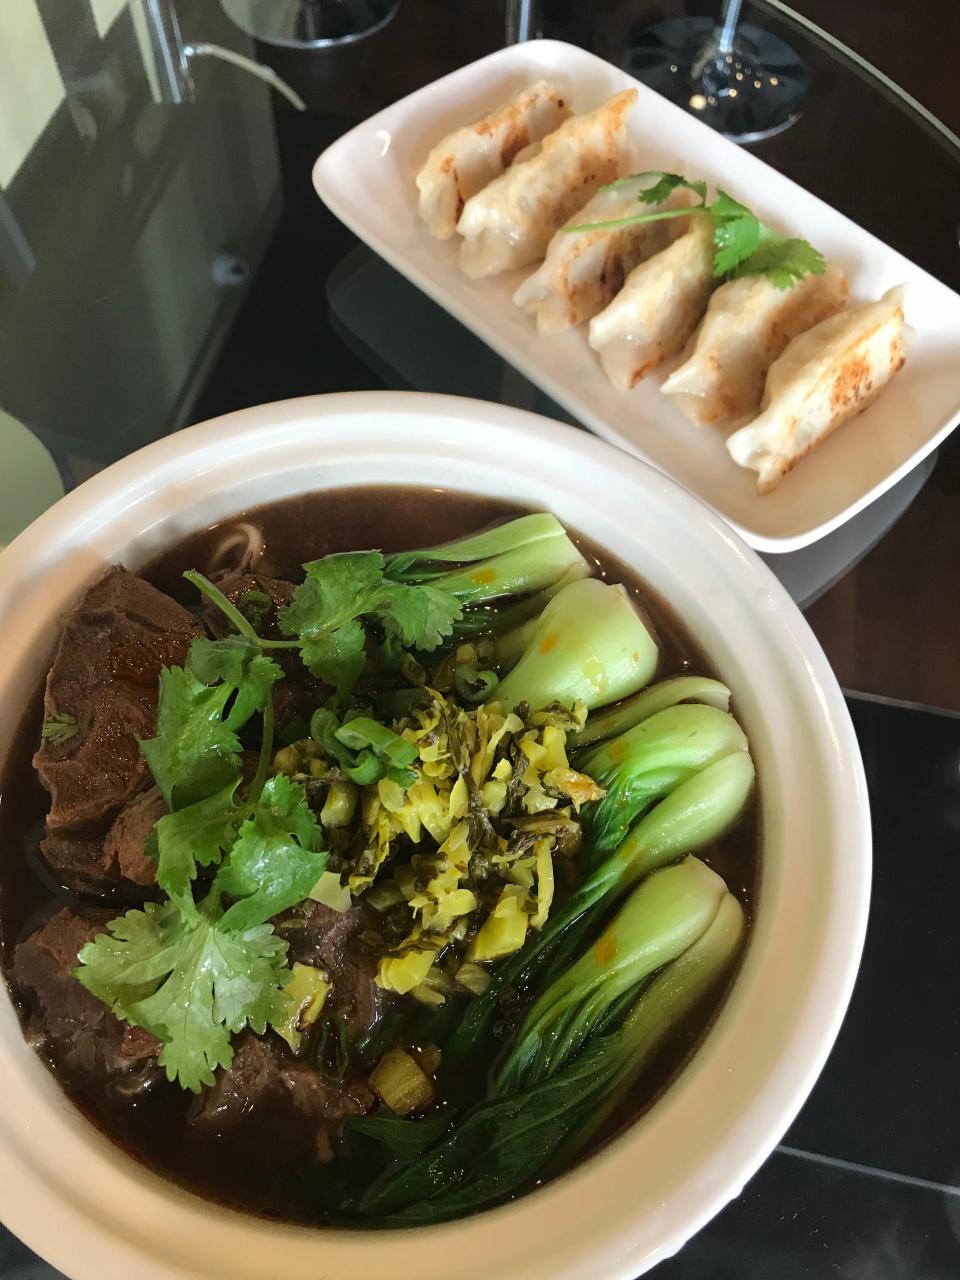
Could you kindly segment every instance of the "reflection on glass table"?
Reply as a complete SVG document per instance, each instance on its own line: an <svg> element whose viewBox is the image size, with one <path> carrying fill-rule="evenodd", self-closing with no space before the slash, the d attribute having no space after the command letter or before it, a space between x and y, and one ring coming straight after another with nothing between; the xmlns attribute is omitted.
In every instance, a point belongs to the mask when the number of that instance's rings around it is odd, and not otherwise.
<svg viewBox="0 0 960 1280"><path fill-rule="evenodd" d="M471 396L508 404L576 425L576 420L390 266L361 245L349 253L331 272L327 282L327 299L333 325L346 344L389 387ZM856 562L885 534L916 496L933 469L936 457L932 454L883 495L833 533L798 551L762 557L800 606L808 606ZM405 317L402 326L394 322L397 315Z"/></svg>
<svg viewBox="0 0 960 1280"><path fill-rule="evenodd" d="M279 176L270 89L206 58L189 69L194 99L174 96L165 68L158 3L147 10L114 4L110 21L99 16L108 7L25 3L0 6L0 110L18 125L0 135L0 404L48 448L68 482L184 424L235 317L275 228L280 209ZM176 8L188 34L244 43L216 6L179 0Z"/></svg>
<svg viewBox="0 0 960 1280"><path fill-rule="evenodd" d="M397 8L398 0L220 0L225 12L239 28L255 39L267 44L297 49L313 49L354 42L377 32L392 18Z"/></svg>
<svg viewBox="0 0 960 1280"><path fill-rule="evenodd" d="M742 0L725 0L719 20L688 15L661 21L642 32L625 52L625 67L644 83L734 141L751 142L777 134L797 121L808 89L808 71L794 49L772 32L751 24L739 24Z"/></svg>

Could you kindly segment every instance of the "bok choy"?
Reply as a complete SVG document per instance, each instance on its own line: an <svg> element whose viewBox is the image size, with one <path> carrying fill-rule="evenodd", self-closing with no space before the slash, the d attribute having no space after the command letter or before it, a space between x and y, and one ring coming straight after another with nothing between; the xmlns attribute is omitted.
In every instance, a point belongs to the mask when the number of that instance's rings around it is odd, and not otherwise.
<svg viewBox="0 0 960 1280"><path fill-rule="evenodd" d="M704 767L728 755L746 751L748 741L736 720L727 713L704 704L683 704L661 710L578 760L579 767L606 790L606 796L590 812L587 819L594 861L613 850L622 841L633 821L648 807Z"/></svg>
<svg viewBox="0 0 960 1280"><path fill-rule="evenodd" d="M655 673L659 658L658 646L623 586L612 586L592 577L567 585L549 601L525 637L527 647L493 694L507 711L526 701L536 710L557 702L568 708L581 701L589 710L622 699L646 685Z"/></svg>
<svg viewBox="0 0 960 1280"><path fill-rule="evenodd" d="M591 714L582 728L569 736L570 747L582 748L626 732L655 713L681 703L696 702L713 706L723 711L729 711L731 694L726 685L708 677L683 675L663 680L615 706L606 707Z"/></svg>
<svg viewBox="0 0 960 1280"><path fill-rule="evenodd" d="M484 532L435 547L392 555L387 558L385 572L394 581L411 585L431 584L468 606L485 605L508 596L529 594L546 590L568 575L588 572L587 564L560 523L552 515L541 513L521 517Z"/></svg>
<svg viewBox="0 0 960 1280"><path fill-rule="evenodd" d="M578 1153L606 1122L620 1100L673 1033L726 976L740 948L744 929L744 915L735 898L724 890L720 891L698 936L652 979L615 1030L589 1038L581 1052L557 1065L531 1087L495 1092L416 1158L393 1169L353 1206L361 1216L374 1215L400 1225L436 1222L478 1210L512 1196L532 1180L548 1176Z"/></svg>
<svg viewBox="0 0 960 1280"><path fill-rule="evenodd" d="M571 953L599 913L647 874L714 841L740 816L753 785L754 771L745 741L716 758L704 753L699 768L693 763L682 778L674 765L670 775L675 785L632 827L622 845L593 868L565 902L554 908L544 928L495 970L486 989L469 1003L458 1026L450 1035L445 1048L445 1064L448 1068L469 1054L489 1026L504 990L530 980ZM676 707L643 723L650 726L662 716L674 716L680 712L709 712L732 722L735 731L726 729L728 741L736 741L740 730L732 718L712 707ZM672 759L676 742L676 721L661 722L664 757ZM650 733L641 740L644 759L649 767L656 761ZM635 737L627 749L638 749Z"/></svg>
<svg viewBox="0 0 960 1280"><path fill-rule="evenodd" d="M709 926L727 889L722 878L692 856L647 878L634 891L596 942L549 986L524 1019L513 1046L497 1077L497 1093L510 1093L537 1084L573 1058L621 996L636 992L643 981L690 946Z"/></svg>

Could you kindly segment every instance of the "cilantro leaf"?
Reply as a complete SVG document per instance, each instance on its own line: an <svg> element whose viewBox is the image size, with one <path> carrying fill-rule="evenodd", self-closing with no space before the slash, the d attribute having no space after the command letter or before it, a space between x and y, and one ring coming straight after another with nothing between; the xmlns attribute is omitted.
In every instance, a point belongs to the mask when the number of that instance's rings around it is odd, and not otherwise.
<svg viewBox="0 0 960 1280"><path fill-rule="evenodd" d="M59 712L47 717L43 722L41 729L41 739L60 746L78 733L78 723L74 715L64 712Z"/></svg>
<svg viewBox="0 0 960 1280"><path fill-rule="evenodd" d="M284 1002L282 988L291 975L285 964L287 945L267 924L244 930L231 930L203 906L196 920L184 920L173 903L148 903L143 910L133 910L110 922L107 930L81 949L76 977L90 992L109 1005L118 1017L150 1031L164 1043L159 1058L169 1078L196 1093L214 1082L214 1069L232 1062L231 1035L248 1025L261 1035L270 1021L281 1016Z"/></svg>
<svg viewBox="0 0 960 1280"><path fill-rule="evenodd" d="M786 289L808 274L819 275L827 269L823 256L805 240L798 238L785 238L764 225L751 210L718 187L715 201L707 204L707 184L702 181L689 181L681 175L648 171L620 179L601 189L607 190L655 180L652 184L642 187L637 194L638 202L647 205L660 204L673 190L682 187L692 190L700 197L700 203L692 208L710 215L714 222L714 273L715 277L753 275L766 275L778 289ZM604 222L568 226L563 229L571 233L639 224L687 215L691 209L671 210L658 209Z"/></svg>
<svg viewBox="0 0 960 1280"><path fill-rule="evenodd" d="M362 625L356 620L350 620L327 632L319 631L315 634L302 638L301 651L302 659L312 673L331 685L341 694L348 692L360 677L366 661L365 634Z"/></svg>
<svg viewBox="0 0 960 1280"><path fill-rule="evenodd" d="M382 582L384 558L378 551L363 552L335 554L303 565L307 577L296 589L291 604L278 610L278 619L282 632L300 638L302 659L311 672L335 687L339 693L346 692L359 678L365 661L363 629L356 618L366 611L371 595Z"/></svg>
<svg viewBox="0 0 960 1280"><path fill-rule="evenodd" d="M156 738L140 741L140 748L170 810L188 805L217 791L240 775L240 743L236 733L224 720L225 707L235 688L227 684L209 687L183 667L170 667L161 670Z"/></svg>
<svg viewBox="0 0 960 1280"><path fill-rule="evenodd" d="M430 650L436 648L463 612L460 603L450 594L435 586L402 584L384 576L384 558L378 550L331 555L304 565L306 579L295 591L292 602L277 612L282 632L299 637L303 660L312 673L334 686L339 694L349 690L362 673L366 658L364 631L359 619L370 616L381 623L389 635L398 635L404 645Z"/></svg>
<svg viewBox="0 0 960 1280"><path fill-rule="evenodd" d="M157 884L178 906L185 917L196 917L196 910L191 891L191 883L196 877L198 864L205 866L218 862L236 838L237 825L242 815L233 798L240 779L236 779L219 791L185 808L165 815L156 823L157 855Z"/></svg>
<svg viewBox="0 0 960 1280"><path fill-rule="evenodd" d="M684 188L694 191L700 198L701 205L706 203L707 184L702 180L689 181L681 175L668 173L658 173L654 171L648 171L636 176L643 178L658 178L654 184L638 192L638 199L642 204L653 205L663 203L675 189Z"/></svg>
<svg viewBox="0 0 960 1280"><path fill-rule="evenodd" d="M237 733L254 713L264 709L274 683L282 677L282 668L261 652L257 644L239 635L220 640L197 639L191 644L185 667L164 668L161 672L156 738L140 741L140 748L171 811L190 805L215 793L240 776L240 744Z"/></svg>
<svg viewBox="0 0 960 1280"><path fill-rule="evenodd" d="M259 924L307 897L327 865L322 831L308 804L303 786L280 774L268 780L251 815L241 826L235 843L220 868L213 888L237 899L223 917L224 928L246 929Z"/></svg>
<svg viewBox="0 0 960 1280"><path fill-rule="evenodd" d="M429 651L436 649L453 630L454 623L462 617L462 606L452 594L434 585L426 584L416 586L396 584L386 580L377 595L376 610L382 619L388 635L397 635L404 646Z"/></svg>
<svg viewBox="0 0 960 1280"><path fill-rule="evenodd" d="M709 207L715 226L713 240L717 250L714 259L714 276L723 276L734 270L756 250L760 242L761 225L755 214L718 187L716 200Z"/></svg>
<svg viewBox="0 0 960 1280"><path fill-rule="evenodd" d="M760 241L755 251L732 272L733 276L766 275L779 290L786 290L806 275L821 276L827 268L823 255L804 239L783 237L761 224Z"/></svg>
<svg viewBox="0 0 960 1280"><path fill-rule="evenodd" d="M257 643L239 635L232 635L215 641L204 638L197 639L191 645L186 664L187 669L203 683L209 686L221 681L236 689L236 697L225 722L236 731L243 727L254 713L264 709L273 685L283 677L283 671L275 661L265 655Z"/></svg>

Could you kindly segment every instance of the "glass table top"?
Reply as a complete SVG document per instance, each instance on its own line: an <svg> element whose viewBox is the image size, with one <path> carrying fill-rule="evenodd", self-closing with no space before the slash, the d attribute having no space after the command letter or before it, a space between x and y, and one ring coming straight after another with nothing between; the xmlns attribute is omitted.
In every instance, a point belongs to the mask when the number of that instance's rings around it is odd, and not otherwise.
<svg viewBox="0 0 960 1280"><path fill-rule="evenodd" d="M217 0L175 0L182 45L221 46L270 67L307 105L302 112L261 80L210 53L196 52L180 70L169 61L171 4L118 0L13 0L0 19L0 546L61 495L107 464L180 427L245 406L307 394L386 387L451 393L520 406L569 422L567 414L360 243L315 198L309 176L316 155L344 131L398 97L501 46L516 5L489 0L402 0L393 19L367 41L306 51L257 44L231 23ZM839 1276L849 1280L938 1280L960 1275L960 1166L951 1082L960 1053L955 1006L957 965L951 905L960 809L960 711L960 438L956 437L843 528L808 549L766 560L804 610L850 699L871 782L877 844L877 886L866 959L854 1004L826 1074L781 1149L732 1207L656 1275L665 1280L785 1280ZM960 149L949 135L960 128L954 71L960 16L950 0L903 5L890 0L797 0L795 13L779 2L744 4L743 18L788 40L810 72L809 95L798 123L750 149L947 283L960 290ZM714 14L719 5L641 0L548 0L539 8L544 35L572 41L625 66L641 30L683 13ZM0 1278L54 1274L9 1236L0 1237ZM865 57L942 119L942 129L861 62ZM922 944L904 956L904 911Z"/></svg>

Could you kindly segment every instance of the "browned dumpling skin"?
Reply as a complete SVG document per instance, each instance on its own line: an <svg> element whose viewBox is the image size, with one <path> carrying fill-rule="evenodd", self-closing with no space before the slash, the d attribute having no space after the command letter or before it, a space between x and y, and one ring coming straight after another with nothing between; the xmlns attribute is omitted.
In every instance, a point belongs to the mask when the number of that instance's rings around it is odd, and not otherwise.
<svg viewBox="0 0 960 1280"><path fill-rule="evenodd" d="M544 262L516 291L513 301L534 316L539 333L548 336L589 320L611 302L634 267L668 246L685 228L687 219L679 218L614 227L603 225L629 217L638 211L637 185L631 181L598 192L575 217L580 225L598 224L595 230L569 231L562 227L551 239ZM693 200L689 191L676 191L658 205L645 208L644 213L686 207Z"/></svg>
<svg viewBox="0 0 960 1280"><path fill-rule="evenodd" d="M586 204L599 188L620 176L625 157L627 117L637 97L637 90L626 90L588 114L573 116L547 137L531 155L519 158L509 169L467 202L456 228L463 237L460 266L471 277L478 278L526 266L543 259L552 235Z"/></svg>
<svg viewBox="0 0 960 1280"><path fill-rule="evenodd" d="M767 377L761 413L750 424L733 433L725 443L735 462L758 473L758 493L769 494L792 468L835 429L867 407L877 397L904 364L904 337L903 288L889 290L879 301L850 308L818 324L793 340L771 367Z"/></svg>
<svg viewBox="0 0 960 1280"><path fill-rule="evenodd" d="M634 269L611 304L589 323L589 345L596 351L610 380L619 388L627 391L660 364L683 348L702 316L715 283L713 271L713 223L709 215L691 214L689 229L668 247Z"/></svg>
<svg viewBox="0 0 960 1280"><path fill-rule="evenodd" d="M793 338L845 307L848 287L842 270L833 264L820 276L809 275L783 290L762 274L728 281L714 292L684 361L663 384L662 390L694 425L705 426L725 419L759 411L767 372Z"/></svg>
<svg viewBox="0 0 960 1280"><path fill-rule="evenodd" d="M442 239L451 238L466 202L511 165L518 155L560 126L571 114L566 98L557 87L541 79L520 91L487 115L443 138L431 151L416 180L419 196L419 212L431 234Z"/></svg>

